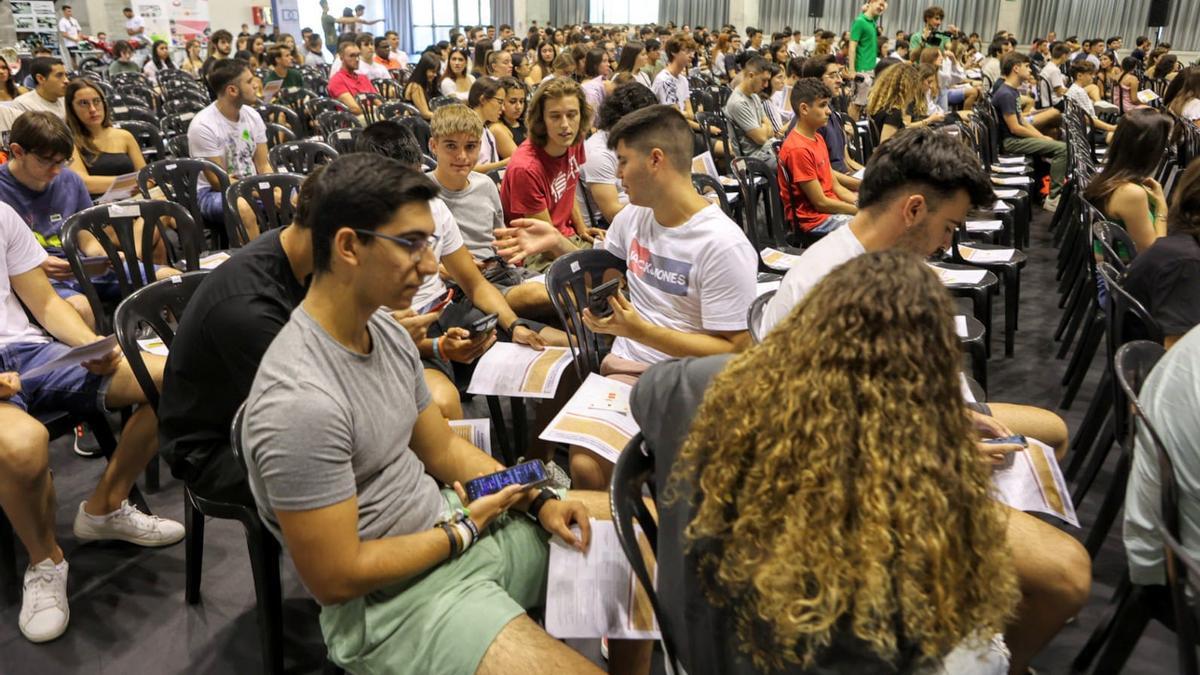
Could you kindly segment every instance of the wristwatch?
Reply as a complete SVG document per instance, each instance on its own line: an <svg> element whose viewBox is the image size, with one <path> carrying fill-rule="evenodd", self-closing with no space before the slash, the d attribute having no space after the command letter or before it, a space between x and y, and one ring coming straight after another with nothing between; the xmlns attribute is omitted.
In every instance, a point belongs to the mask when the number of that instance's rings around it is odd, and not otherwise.
<svg viewBox="0 0 1200 675"><path fill-rule="evenodd" d="M516 328L522 326L535 333L539 333L541 329L545 327L545 325L525 318L518 318L510 324L507 330L510 335L514 332Z"/></svg>
<svg viewBox="0 0 1200 675"><path fill-rule="evenodd" d="M531 503L527 510L527 514L536 521L541 508L550 500L562 500L557 492L550 488L544 488L539 494Z"/></svg>

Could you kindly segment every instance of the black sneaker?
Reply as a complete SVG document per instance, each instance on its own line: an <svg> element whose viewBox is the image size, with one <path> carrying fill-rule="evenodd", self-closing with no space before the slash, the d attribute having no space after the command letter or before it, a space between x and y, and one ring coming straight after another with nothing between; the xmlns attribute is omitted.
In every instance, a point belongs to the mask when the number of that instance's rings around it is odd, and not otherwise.
<svg viewBox="0 0 1200 675"><path fill-rule="evenodd" d="M101 449L95 437L87 425L83 424L79 424L75 426L73 448L75 453L80 456L86 458L96 458L102 455Z"/></svg>

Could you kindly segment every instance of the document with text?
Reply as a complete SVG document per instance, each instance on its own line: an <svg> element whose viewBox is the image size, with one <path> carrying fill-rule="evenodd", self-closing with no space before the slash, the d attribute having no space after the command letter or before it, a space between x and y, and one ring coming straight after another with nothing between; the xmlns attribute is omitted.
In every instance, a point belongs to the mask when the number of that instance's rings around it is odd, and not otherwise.
<svg viewBox="0 0 1200 675"><path fill-rule="evenodd" d="M638 433L639 428L629 409L629 397L632 387L622 382L591 373L573 396L539 436L540 439L577 445L587 448L614 463L626 445Z"/></svg>
<svg viewBox="0 0 1200 675"><path fill-rule="evenodd" d="M527 346L510 343L496 343L479 359L467 391L471 394L537 398L553 398L562 374L572 361L571 350L561 347L548 347L539 352Z"/></svg>

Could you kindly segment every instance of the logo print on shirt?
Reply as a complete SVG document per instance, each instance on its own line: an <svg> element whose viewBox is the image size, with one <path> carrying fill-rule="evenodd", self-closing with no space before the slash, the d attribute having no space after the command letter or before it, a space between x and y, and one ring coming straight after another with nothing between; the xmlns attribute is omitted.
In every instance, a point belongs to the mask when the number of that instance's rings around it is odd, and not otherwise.
<svg viewBox="0 0 1200 675"><path fill-rule="evenodd" d="M639 279L665 293L686 297L688 293L688 284L693 264L653 254L635 239L631 242L627 268Z"/></svg>
<svg viewBox="0 0 1200 675"><path fill-rule="evenodd" d="M579 175L579 166L575 156L568 157L568 168L564 171L557 174L551 183L551 191L554 202L558 202L562 197L563 193L567 190L570 179Z"/></svg>

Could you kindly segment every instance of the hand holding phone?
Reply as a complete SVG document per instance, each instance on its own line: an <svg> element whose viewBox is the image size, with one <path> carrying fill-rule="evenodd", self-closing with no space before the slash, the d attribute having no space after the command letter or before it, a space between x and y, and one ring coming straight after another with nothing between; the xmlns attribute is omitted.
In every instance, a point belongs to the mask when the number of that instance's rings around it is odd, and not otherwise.
<svg viewBox="0 0 1200 675"><path fill-rule="evenodd" d="M609 302L609 298L619 292L621 279L615 278L591 289L588 294L588 308L592 315L598 318L603 318L609 316L614 312Z"/></svg>
<svg viewBox="0 0 1200 675"><path fill-rule="evenodd" d="M526 489L543 486L549 483L550 479L544 463L540 460L531 460L498 472L490 474L468 481L465 485L465 490L468 500L472 502L488 495L496 493L511 485L519 485Z"/></svg>
<svg viewBox="0 0 1200 675"><path fill-rule="evenodd" d="M470 323L466 328L470 334L470 339L476 339L491 332L496 328L498 321L498 314L492 313Z"/></svg>
<svg viewBox="0 0 1200 675"><path fill-rule="evenodd" d="M981 447L986 457L991 463L994 470L1002 470L1011 468L1015 459L1014 453L1028 447L1026 437L1015 434L1007 437L985 439L980 442Z"/></svg>

